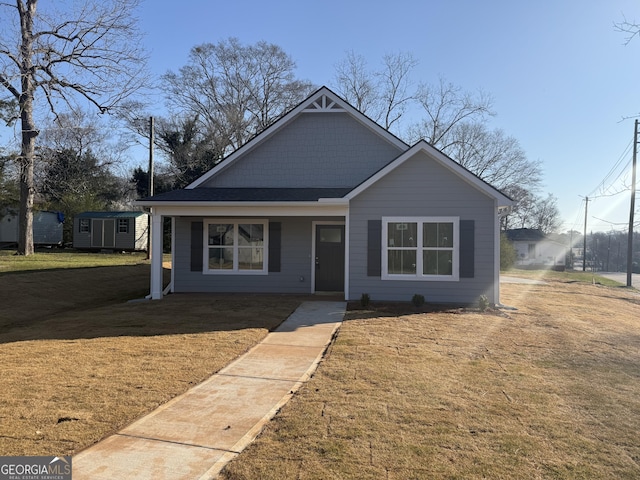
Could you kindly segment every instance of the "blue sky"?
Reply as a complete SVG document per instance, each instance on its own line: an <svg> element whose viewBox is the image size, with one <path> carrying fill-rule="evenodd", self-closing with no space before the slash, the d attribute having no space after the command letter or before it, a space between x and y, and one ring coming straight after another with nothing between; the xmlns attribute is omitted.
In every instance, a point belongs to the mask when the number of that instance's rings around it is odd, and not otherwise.
<svg viewBox="0 0 640 480"><path fill-rule="evenodd" d="M214 43L235 35L246 45L262 40L281 46L297 62L297 76L319 85L332 86L336 63L350 50L363 55L374 68L384 53L411 52L420 63L413 74L416 82L436 83L440 76L470 92L481 89L493 96L496 115L489 124L518 139L529 159L542 162L544 183L541 193L553 193L557 198L565 228L583 229L585 195L595 198L589 205L589 230L625 230L629 209L629 190L620 195L598 198L601 183L613 168L613 173L605 183L609 193L624 188L622 181L613 182L620 172L630 170L633 119L622 119L640 113L640 38L625 46L625 35L614 30L613 24L624 19L640 21L640 3L636 0L549 0L527 1L501 0L296 0L224 0L146 0L139 11L142 31L146 33L146 45L151 53L151 71L158 75L185 65L191 47L206 42Z"/></svg>
<svg viewBox="0 0 640 480"><path fill-rule="evenodd" d="M550 192L557 197L565 228L583 229L585 195L596 197L603 192L598 187L617 162L621 162L604 186L608 188L619 172L630 170L631 149L623 156L633 137L633 119L622 119L640 113L640 38L625 47L625 35L614 30L614 21L640 19L640 2L629 0L543 0L532 2L505 0L411 0L379 1L373 0L223 1L187 0L183 2L148 0L141 11L142 28L147 34L147 46L151 50L152 70L159 74L184 66L190 48L203 42L216 42L234 35L244 44L264 40L279 45L297 61L297 75L319 85L333 85L334 65L344 57L347 49L363 55L373 68L385 52L410 51L419 62L414 77L417 82L435 83L440 76L469 91L481 89L493 95L495 115L490 124L517 138L530 160L541 161L544 172L543 193ZM629 190L617 196L595 198L589 205L589 230L624 229L629 216ZM607 192L618 191L625 187L620 179Z"/></svg>

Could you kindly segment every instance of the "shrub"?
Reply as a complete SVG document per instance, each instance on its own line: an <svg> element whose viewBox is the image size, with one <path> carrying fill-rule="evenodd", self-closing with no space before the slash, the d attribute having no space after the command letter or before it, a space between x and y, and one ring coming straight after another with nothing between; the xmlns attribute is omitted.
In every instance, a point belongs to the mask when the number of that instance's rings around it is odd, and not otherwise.
<svg viewBox="0 0 640 480"><path fill-rule="evenodd" d="M364 292L361 296L360 303L362 307L368 307L370 303L370 298L369 294L365 293Z"/></svg>
<svg viewBox="0 0 640 480"><path fill-rule="evenodd" d="M481 312L485 312L489 307L489 301L486 295L481 295L478 302L479 308Z"/></svg>
<svg viewBox="0 0 640 480"><path fill-rule="evenodd" d="M503 232L501 232L500 237L500 269L504 271L511 269L515 265L516 257L516 251L514 246L507 238L506 234Z"/></svg>
<svg viewBox="0 0 640 480"><path fill-rule="evenodd" d="M413 299L412 297L412 302L414 306L418 307L422 306L425 302L425 299L423 295L418 294L414 294Z"/></svg>

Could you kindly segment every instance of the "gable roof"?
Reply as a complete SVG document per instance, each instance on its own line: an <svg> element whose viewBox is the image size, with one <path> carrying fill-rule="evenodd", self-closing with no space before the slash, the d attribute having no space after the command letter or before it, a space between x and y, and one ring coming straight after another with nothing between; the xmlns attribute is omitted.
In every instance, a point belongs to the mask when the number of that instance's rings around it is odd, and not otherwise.
<svg viewBox="0 0 640 480"><path fill-rule="evenodd" d="M513 200L485 181L425 141L421 140L418 142L376 173L363 182L346 195L346 199L352 199L374 184L421 151L426 153L429 157L474 187L497 201L499 207L508 207L513 204Z"/></svg>
<svg viewBox="0 0 640 480"><path fill-rule="evenodd" d="M315 114L343 112L348 114L354 119L374 133L399 149L406 150L409 146L403 141L356 109L327 87L322 87L274 123L224 159L220 163L185 188L192 189L199 187L214 176L230 167L243 156L263 143L291 122L301 114Z"/></svg>

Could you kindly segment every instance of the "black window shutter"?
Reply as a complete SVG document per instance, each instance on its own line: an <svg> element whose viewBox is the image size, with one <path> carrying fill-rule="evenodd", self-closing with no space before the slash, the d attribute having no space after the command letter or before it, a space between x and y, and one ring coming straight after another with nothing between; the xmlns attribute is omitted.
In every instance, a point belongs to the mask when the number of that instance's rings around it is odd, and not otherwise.
<svg viewBox="0 0 640 480"><path fill-rule="evenodd" d="M269 222L269 249L268 272L281 272L281 222Z"/></svg>
<svg viewBox="0 0 640 480"><path fill-rule="evenodd" d="M459 258L460 263L459 274L460 278L474 278L475 248L474 230L475 228L474 220L460 220L460 232L459 239L460 243Z"/></svg>
<svg viewBox="0 0 640 480"><path fill-rule="evenodd" d="M203 222L191 222L191 252L190 256L191 262L191 271L203 271Z"/></svg>
<svg viewBox="0 0 640 480"><path fill-rule="evenodd" d="M367 261L367 276L372 276L381 277L381 244L382 220L368 220Z"/></svg>

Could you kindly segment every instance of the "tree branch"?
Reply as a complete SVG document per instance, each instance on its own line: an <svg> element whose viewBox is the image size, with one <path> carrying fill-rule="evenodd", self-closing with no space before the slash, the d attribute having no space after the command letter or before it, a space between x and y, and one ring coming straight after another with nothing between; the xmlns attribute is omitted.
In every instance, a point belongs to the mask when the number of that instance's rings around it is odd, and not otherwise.
<svg viewBox="0 0 640 480"><path fill-rule="evenodd" d="M20 98L21 94L6 78L3 74L0 74L0 84L2 84L18 101Z"/></svg>

